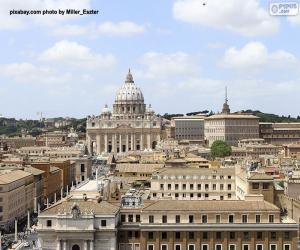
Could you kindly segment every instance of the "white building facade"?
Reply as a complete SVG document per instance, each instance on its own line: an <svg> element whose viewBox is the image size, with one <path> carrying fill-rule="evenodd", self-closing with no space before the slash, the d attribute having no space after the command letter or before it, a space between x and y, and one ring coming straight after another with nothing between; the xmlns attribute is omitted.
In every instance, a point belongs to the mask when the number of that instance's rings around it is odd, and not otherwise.
<svg viewBox="0 0 300 250"><path fill-rule="evenodd" d="M115 153L154 148L161 138L161 117L156 116L150 105L146 108L143 95L139 87L138 88L135 84L131 73L129 69L124 85L117 92L113 106L113 110L112 113L106 104L100 116L87 117L87 140L88 150L90 154L95 154L99 155L103 152L107 153L111 152Z"/></svg>

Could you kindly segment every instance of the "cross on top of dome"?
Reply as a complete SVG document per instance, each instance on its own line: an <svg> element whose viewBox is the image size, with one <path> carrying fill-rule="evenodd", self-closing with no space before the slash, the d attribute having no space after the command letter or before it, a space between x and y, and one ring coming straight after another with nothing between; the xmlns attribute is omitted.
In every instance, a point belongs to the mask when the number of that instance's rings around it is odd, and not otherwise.
<svg viewBox="0 0 300 250"><path fill-rule="evenodd" d="M128 73L126 77L125 83L134 83L132 73L131 75L130 67Z"/></svg>

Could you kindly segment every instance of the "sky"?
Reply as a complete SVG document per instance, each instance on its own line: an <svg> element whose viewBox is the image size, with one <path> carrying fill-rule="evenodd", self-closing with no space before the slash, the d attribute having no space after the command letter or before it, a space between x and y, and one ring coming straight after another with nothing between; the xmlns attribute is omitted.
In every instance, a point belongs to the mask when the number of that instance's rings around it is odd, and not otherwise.
<svg viewBox="0 0 300 250"><path fill-rule="evenodd" d="M81 118L90 115L99 115L105 103L112 107L116 92L123 83L130 67L136 84L142 89L146 104L151 103L154 110L158 113L185 113L203 110L220 111L224 100L225 85L228 87L228 97L231 110L236 111L249 109L282 115L300 116L300 16L270 16L269 11L269 1L261 0L164 0L160 1L142 0L0 0L0 114L5 117L13 117L25 119L39 119L38 112L42 112L44 118L64 116ZM80 10L87 9L99 10L99 15L10 15L10 10L53 10L76 9Z"/></svg>

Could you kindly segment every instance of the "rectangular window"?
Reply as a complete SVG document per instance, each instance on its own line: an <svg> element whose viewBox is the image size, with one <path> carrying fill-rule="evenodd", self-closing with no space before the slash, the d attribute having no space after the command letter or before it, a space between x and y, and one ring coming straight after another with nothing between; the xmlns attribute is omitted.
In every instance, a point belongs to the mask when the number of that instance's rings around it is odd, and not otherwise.
<svg viewBox="0 0 300 250"><path fill-rule="evenodd" d="M189 232L188 236L189 234L189 239L192 240L194 239L194 232Z"/></svg>
<svg viewBox="0 0 300 250"><path fill-rule="evenodd" d="M222 250L222 244L216 244L215 246L215 250Z"/></svg>
<svg viewBox="0 0 300 250"><path fill-rule="evenodd" d="M179 186L178 184L175 184L175 190L178 190Z"/></svg>
<svg viewBox="0 0 300 250"><path fill-rule="evenodd" d="M209 188L209 184L205 184L205 190L208 190Z"/></svg>
<svg viewBox="0 0 300 250"><path fill-rule="evenodd" d="M171 184L168 184L168 190L171 190Z"/></svg>
<svg viewBox="0 0 300 250"><path fill-rule="evenodd" d="M193 190L194 189L194 185L192 184L190 184L190 190Z"/></svg>
<svg viewBox="0 0 300 250"><path fill-rule="evenodd" d="M164 188L164 184L160 184L160 190L163 190Z"/></svg>
<svg viewBox="0 0 300 250"><path fill-rule="evenodd" d="M230 240L234 240L235 238L235 232L231 232L229 233L230 239Z"/></svg>
<svg viewBox="0 0 300 250"><path fill-rule="evenodd" d="M152 244L148 244L147 246L147 250L154 250L154 245Z"/></svg>
<svg viewBox="0 0 300 250"><path fill-rule="evenodd" d="M265 190L269 189L269 183L263 183L263 189Z"/></svg>
<svg viewBox="0 0 300 250"><path fill-rule="evenodd" d="M228 220L229 223L234 223L234 215L229 215Z"/></svg>
<svg viewBox="0 0 300 250"><path fill-rule="evenodd" d="M135 238L139 238L140 236L140 235L139 231L135 231Z"/></svg>
<svg viewBox="0 0 300 250"><path fill-rule="evenodd" d="M167 223L167 217L168 216L164 215L162 217L162 223Z"/></svg>
<svg viewBox="0 0 300 250"><path fill-rule="evenodd" d="M220 184L220 190L224 190L224 184Z"/></svg>
<svg viewBox="0 0 300 250"><path fill-rule="evenodd" d="M152 240L153 238L154 240L154 232L148 232L148 239Z"/></svg>
<svg viewBox="0 0 300 250"><path fill-rule="evenodd" d="M243 223L247 223L248 221L248 216L244 214L242 216L242 221Z"/></svg>
<svg viewBox="0 0 300 250"><path fill-rule="evenodd" d="M257 240L262 240L262 232L257 232L257 238L256 236Z"/></svg>
<svg viewBox="0 0 300 250"><path fill-rule="evenodd" d="M289 244L284 244L283 250L291 250L291 245Z"/></svg>
<svg viewBox="0 0 300 250"><path fill-rule="evenodd" d="M106 227L107 225L107 224L106 220L101 220L101 227Z"/></svg>
<svg viewBox="0 0 300 250"><path fill-rule="evenodd" d="M197 187L198 190L201 190L201 184L198 184Z"/></svg>
<svg viewBox="0 0 300 250"><path fill-rule="evenodd" d="M121 222L126 222L126 215L122 214L121 217Z"/></svg>
<svg viewBox="0 0 300 250"><path fill-rule="evenodd" d="M221 215L216 215L216 223L220 223L221 221Z"/></svg>
<svg viewBox="0 0 300 250"><path fill-rule="evenodd" d="M277 245L275 244L270 244L270 250L277 250Z"/></svg>
<svg viewBox="0 0 300 250"><path fill-rule="evenodd" d="M183 184L182 187L183 190L186 190L186 184Z"/></svg>
<svg viewBox="0 0 300 250"><path fill-rule="evenodd" d="M270 233L271 235L271 240L276 240L276 232L272 232Z"/></svg>
<svg viewBox="0 0 300 250"><path fill-rule="evenodd" d="M181 250L181 245L179 244L175 244L174 250Z"/></svg>
<svg viewBox="0 0 300 250"><path fill-rule="evenodd" d="M180 239L180 232L175 232L175 237L176 239Z"/></svg>
<svg viewBox="0 0 300 250"><path fill-rule="evenodd" d="M193 244L189 244L188 246L188 250L195 250L195 245Z"/></svg>
<svg viewBox="0 0 300 250"><path fill-rule="evenodd" d="M249 240L250 237L249 232L243 232L243 239L245 240Z"/></svg>
<svg viewBox="0 0 300 250"><path fill-rule="evenodd" d="M132 238L132 231L128 231L128 238Z"/></svg>
<svg viewBox="0 0 300 250"><path fill-rule="evenodd" d="M269 223L274 223L274 215L269 215Z"/></svg>
<svg viewBox="0 0 300 250"><path fill-rule="evenodd" d="M256 215L255 217L256 219L256 223L260 223L261 221L261 216L260 215Z"/></svg>
<svg viewBox="0 0 300 250"><path fill-rule="evenodd" d="M248 244L243 244L242 246L242 250L250 250L250 248Z"/></svg>
<svg viewBox="0 0 300 250"><path fill-rule="evenodd" d="M47 227L51 227L52 225L52 220L47 220Z"/></svg>
<svg viewBox="0 0 300 250"><path fill-rule="evenodd" d="M194 221L194 216L193 215L189 215L189 223L193 223Z"/></svg>
<svg viewBox="0 0 300 250"><path fill-rule="evenodd" d="M128 216L128 222L133 222L133 216L134 215L130 214Z"/></svg>
<svg viewBox="0 0 300 250"><path fill-rule="evenodd" d="M202 244L201 246L201 250L209 250L209 245L207 244Z"/></svg>
<svg viewBox="0 0 300 250"><path fill-rule="evenodd" d="M256 244L256 250L263 250L263 245L261 244Z"/></svg>
<svg viewBox="0 0 300 250"><path fill-rule="evenodd" d="M213 184L213 190L216 190L216 184Z"/></svg>
<svg viewBox="0 0 300 250"><path fill-rule="evenodd" d="M207 223L207 215L202 215L202 223Z"/></svg>
<svg viewBox="0 0 300 250"><path fill-rule="evenodd" d="M203 232L202 238L205 240L209 239L208 238L208 232Z"/></svg>
<svg viewBox="0 0 300 250"><path fill-rule="evenodd" d="M162 239L165 239L163 240L167 239L167 232L162 232Z"/></svg>
<svg viewBox="0 0 300 250"><path fill-rule="evenodd" d="M140 215L136 215L136 222L140 222Z"/></svg>
<svg viewBox="0 0 300 250"><path fill-rule="evenodd" d="M176 215L175 219L176 221L176 223L180 223L180 215Z"/></svg>
<svg viewBox="0 0 300 250"><path fill-rule="evenodd" d="M149 215L149 223L154 223L154 216L153 215Z"/></svg>
<svg viewBox="0 0 300 250"><path fill-rule="evenodd" d="M231 190L231 184L228 184L227 187L228 190Z"/></svg>
<svg viewBox="0 0 300 250"><path fill-rule="evenodd" d="M201 193L197 193L197 197L200 198L201 198Z"/></svg>
<svg viewBox="0 0 300 250"><path fill-rule="evenodd" d="M168 245L164 244L161 245L161 250L168 250Z"/></svg>
<svg viewBox="0 0 300 250"><path fill-rule="evenodd" d="M252 189L259 189L259 183L252 183Z"/></svg>
<svg viewBox="0 0 300 250"><path fill-rule="evenodd" d="M290 235L288 231L287 231L285 232L284 233L284 240L289 240L290 239Z"/></svg>
<svg viewBox="0 0 300 250"><path fill-rule="evenodd" d="M222 233L220 232L216 232L216 238L217 240L221 240L222 237Z"/></svg>
<svg viewBox="0 0 300 250"><path fill-rule="evenodd" d="M236 250L236 245L234 244L229 244L229 250Z"/></svg>

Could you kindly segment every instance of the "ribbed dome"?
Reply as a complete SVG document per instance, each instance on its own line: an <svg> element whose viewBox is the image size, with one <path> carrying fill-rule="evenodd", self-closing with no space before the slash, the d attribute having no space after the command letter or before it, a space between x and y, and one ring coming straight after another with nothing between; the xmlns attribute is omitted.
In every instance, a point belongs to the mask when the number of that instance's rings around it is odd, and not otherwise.
<svg viewBox="0 0 300 250"><path fill-rule="evenodd" d="M115 101L118 102L128 102L126 101L133 102L144 102L144 98L142 92L139 87L136 86L133 80L132 74L131 73L129 68L129 71L126 77L125 83L123 85L118 91L116 95Z"/></svg>

